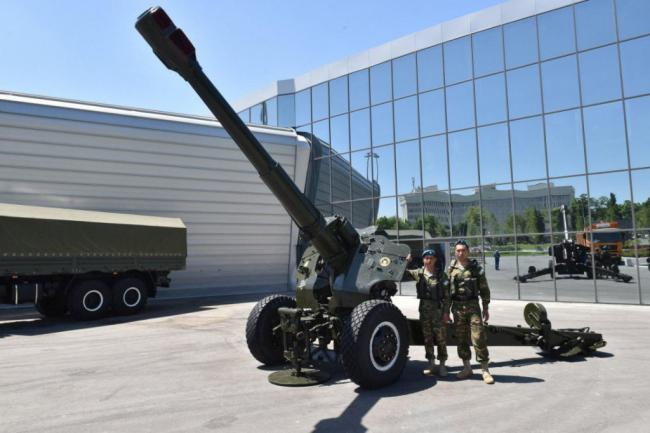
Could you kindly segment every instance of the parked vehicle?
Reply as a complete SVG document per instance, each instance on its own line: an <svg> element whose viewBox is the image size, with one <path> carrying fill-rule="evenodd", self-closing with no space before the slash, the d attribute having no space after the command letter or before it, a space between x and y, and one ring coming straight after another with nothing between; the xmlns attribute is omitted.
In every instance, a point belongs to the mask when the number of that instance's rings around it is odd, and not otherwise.
<svg viewBox="0 0 650 433"><path fill-rule="evenodd" d="M157 286L167 287L170 283L169 272L185 268L187 252L185 224L180 219L6 204L0 204L0 302L15 304L33 302L40 313L46 316L62 316L68 313L77 320L95 319L110 314L135 314L146 305L148 297L156 296Z"/></svg>

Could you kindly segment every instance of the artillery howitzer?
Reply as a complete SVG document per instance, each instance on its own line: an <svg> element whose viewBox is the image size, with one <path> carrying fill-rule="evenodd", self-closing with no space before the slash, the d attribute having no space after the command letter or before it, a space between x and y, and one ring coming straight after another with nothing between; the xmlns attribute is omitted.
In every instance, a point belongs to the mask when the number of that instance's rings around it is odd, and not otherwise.
<svg viewBox="0 0 650 433"><path fill-rule="evenodd" d="M590 248L575 242L569 238L566 217L566 210L563 204L561 210L563 216L564 232L564 238L561 243L549 246L549 253L551 257L548 267L539 270L534 266L529 266L527 274L514 276L514 279L523 283L530 279L549 274L568 275L586 275L590 279L594 277L599 278L611 278L617 281L628 282L632 281L632 276L620 272L617 262L619 258L611 255L606 251L592 253Z"/></svg>
<svg viewBox="0 0 650 433"><path fill-rule="evenodd" d="M257 170L261 178L280 202L311 244L303 254L296 271L296 298L283 295L271 295L258 302L250 313L246 328L247 344L253 356L264 365L277 365L290 361L295 369L273 373L269 379L274 383L285 385L303 385L323 382L328 377L325 373L307 368L313 366L315 349L326 351L330 342L351 379L365 389L386 386L398 379L405 365L410 344L423 344L418 320L409 321L391 301L407 265L408 246L392 243L385 234L372 228L357 231L345 217L337 216L325 218L297 187L279 164L274 161L202 71L196 57L194 48L183 32L175 26L163 10L157 7L144 12L138 19L136 27L165 65L178 73L191 85ZM501 338L500 342L490 335L490 344L536 345L549 350L561 348L563 353L570 353L571 349L588 352L604 345L601 335L584 330L551 330L543 306L529 303L527 321L536 317L533 329L494 327L488 328Z"/></svg>

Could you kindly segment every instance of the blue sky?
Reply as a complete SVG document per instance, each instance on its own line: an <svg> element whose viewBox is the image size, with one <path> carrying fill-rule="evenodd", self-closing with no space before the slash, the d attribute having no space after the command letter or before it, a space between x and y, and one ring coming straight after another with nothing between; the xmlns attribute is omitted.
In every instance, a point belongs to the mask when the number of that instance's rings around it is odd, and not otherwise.
<svg viewBox="0 0 650 433"><path fill-rule="evenodd" d="M0 52L4 61L0 73L0 90L190 114L208 115L208 111L183 80L163 67L134 28L135 18L147 8L158 4L164 7L179 27L183 28L195 45L203 68L228 100L232 102L279 79L291 78L326 64L436 24L500 3L500 0L458 0L450 1L412 0L400 4L387 0L331 1L232 1L184 0L55 0L2 0L2 25L0 29Z"/></svg>

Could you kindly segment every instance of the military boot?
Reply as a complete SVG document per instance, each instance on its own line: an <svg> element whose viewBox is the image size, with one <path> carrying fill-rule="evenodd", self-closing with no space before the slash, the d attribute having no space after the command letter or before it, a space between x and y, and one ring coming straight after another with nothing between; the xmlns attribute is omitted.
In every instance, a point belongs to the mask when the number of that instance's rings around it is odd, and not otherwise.
<svg viewBox="0 0 650 433"><path fill-rule="evenodd" d="M422 371L423 375L428 376L433 376L436 372L437 371L437 367L435 363L435 358L433 358L429 360L429 367L425 369Z"/></svg>
<svg viewBox="0 0 650 433"><path fill-rule="evenodd" d="M448 374L445 364L445 360L441 360L437 372L438 376L442 377L446 377Z"/></svg>
<svg viewBox="0 0 650 433"><path fill-rule="evenodd" d="M495 382L493 377L490 373L488 368L488 364L487 362L483 362L481 363L482 375L483 381L487 384L492 384Z"/></svg>
<svg viewBox="0 0 650 433"><path fill-rule="evenodd" d="M472 376L473 373L470 362L469 360L463 360L463 370L458 373L457 376L458 379L466 379Z"/></svg>

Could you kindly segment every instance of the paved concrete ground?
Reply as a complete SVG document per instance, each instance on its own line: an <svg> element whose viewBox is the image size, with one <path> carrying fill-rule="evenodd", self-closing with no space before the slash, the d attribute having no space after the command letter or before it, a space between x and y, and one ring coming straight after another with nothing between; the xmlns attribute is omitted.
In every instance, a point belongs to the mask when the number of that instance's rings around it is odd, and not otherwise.
<svg viewBox="0 0 650 433"><path fill-rule="evenodd" d="M88 324L40 319L31 309L0 310L0 432L199 432L203 431L252 432L421 432L426 431L463 432L645 432L650 422L650 381L647 374L650 363L650 307L640 306L546 303L554 327L590 326L603 333L609 344L595 357L558 361L542 357L531 347L491 348L492 368L497 384L483 385L478 376L466 381L426 378L419 374L424 365L422 347L411 347L409 361L400 381L389 387L367 393L345 378L340 368L333 366L333 380L321 386L296 389L273 386L266 381L270 370L260 367L248 352L244 338L245 320L256 298L248 296L152 302L145 314L131 318L111 318ZM492 323L507 325L521 324L524 301L495 301L491 307ZM397 297L394 302L409 316L416 316L417 302L411 297ZM457 373L459 364L453 346L450 350L451 372Z"/></svg>

